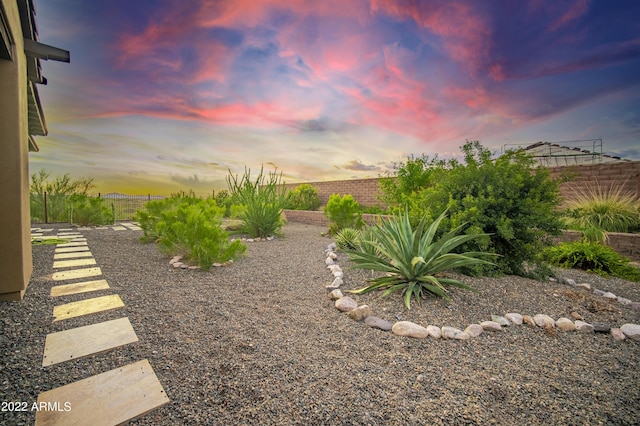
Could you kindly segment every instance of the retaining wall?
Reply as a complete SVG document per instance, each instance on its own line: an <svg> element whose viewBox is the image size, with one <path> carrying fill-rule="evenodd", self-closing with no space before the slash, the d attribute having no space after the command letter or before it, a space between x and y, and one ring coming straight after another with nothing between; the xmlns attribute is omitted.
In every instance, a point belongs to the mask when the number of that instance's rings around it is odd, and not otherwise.
<svg viewBox="0 0 640 426"><path fill-rule="evenodd" d="M630 258L633 262L640 262L640 234L616 233L607 233L608 237L607 245L611 247L618 253L623 256ZM582 234L578 231L563 231L563 235L553 240L559 242L574 242L580 239Z"/></svg>

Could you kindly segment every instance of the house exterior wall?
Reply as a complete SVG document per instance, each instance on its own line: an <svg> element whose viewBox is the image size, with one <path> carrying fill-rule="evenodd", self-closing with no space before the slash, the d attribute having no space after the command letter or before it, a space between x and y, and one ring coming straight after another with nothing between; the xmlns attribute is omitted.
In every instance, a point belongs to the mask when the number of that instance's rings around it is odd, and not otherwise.
<svg viewBox="0 0 640 426"><path fill-rule="evenodd" d="M0 300L20 300L24 295L32 273L32 257L30 233L29 195L28 144L28 115L26 58L24 52L20 17L17 2L9 0L1 0L6 19L14 44L10 46L13 60L0 59L0 136L0 182L2 193L2 203L0 203L0 275Z"/></svg>

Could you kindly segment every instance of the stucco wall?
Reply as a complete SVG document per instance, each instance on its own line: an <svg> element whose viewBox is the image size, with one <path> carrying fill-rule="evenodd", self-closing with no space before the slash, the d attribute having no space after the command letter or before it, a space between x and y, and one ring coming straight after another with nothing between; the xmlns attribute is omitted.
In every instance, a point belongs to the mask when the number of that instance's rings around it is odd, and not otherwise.
<svg viewBox="0 0 640 426"><path fill-rule="evenodd" d="M32 258L30 234L29 202L28 131L27 74L19 12L16 1L0 0L6 13L7 23L15 44L11 45L13 61L0 59L0 146L2 153L0 157L0 181L2 185L2 203L0 203L0 227L2 234L0 241L0 300L18 300L22 298L27 287L32 271Z"/></svg>

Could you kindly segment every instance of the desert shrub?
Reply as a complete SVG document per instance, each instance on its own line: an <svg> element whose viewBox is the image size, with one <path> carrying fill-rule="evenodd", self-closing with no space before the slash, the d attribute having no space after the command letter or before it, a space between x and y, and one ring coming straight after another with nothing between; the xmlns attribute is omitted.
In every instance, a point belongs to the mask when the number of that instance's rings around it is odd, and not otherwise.
<svg viewBox="0 0 640 426"><path fill-rule="evenodd" d="M559 216L555 210L559 203L558 182L551 179L546 168L538 168L533 172L533 159L522 150L509 151L497 158L493 158L489 150L477 142L468 142L463 146L464 164L453 160L446 162L438 161L424 162L433 168L425 186L421 191L404 194L404 200L412 224L416 224L424 214L433 221L438 213L447 209L451 212L448 218L443 219L441 233L447 232L465 224L464 233L482 236L470 240L459 246L458 251L485 252L500 254L494 264L481 263L467 266L461 271L470 274L510 274L540 278L546 269L538 259L541 251L551 243L548 235L559 235L562 225Z"/></svg>
<svg viewBox="0 0 640 426"><path fill-rule="evenodd" d="M231 204L229 208L229 212L228 217L235 219L241 218L245 214L247 210L246 206L238 204Z"/></svg>
<svg viewBox="0 0 640 426"><path fill-rule="evenodd" d="M320 205L320 200L317 189L313 185L307 184L300 184L290 193L290 197L287 204L287 209L300 210L316 210Z"/></svg>
<svg viewBox="0 0 640 426"><path fill-rule="evenodd" d="M555 265L567 268L576 268L602 275L610 275L633 281L640 281L640 269L634 267L629 264L630 260L620 255L608 246L600 244L581 241L581 242L562 243L556 246L547 248L543 253L543 258Z"/></svg>
<svg viewBox="0 0 640 426"><path fill-rule="evenodd" d="M175 194L169 198L162 200L155 200L147 203L145 211L138 211L137 216L144 233L143 241L156 241L161 250L170 255L182 255L186 260L190 260L196 263L203 269L209 269L214 262L222 263L240 256L247 248L238 240L229 243L228 233L221 228L221 221L225 211L225 207L219 207L213 199L203 199Z"/></svg>
<svg viewBox="0 0 640 426"><path fill-rule="evenodd" d="M372 227L372 237L367 243L378 250L377 255L365 250L356 249L346 251L356 268L375 270L386 274L380 277L371 279L369 286L349 292L359 294L377 290L384 290L383 297L400 290L403 294L404 305L409 309L412 297L418 302L428 294L448 298L445 285L449 285L471 290L471 288L458 280L441 275L442 272L464 266L491 263L479 257L484 255L478 252L450 253L453 249L467 242L479 237L479 235L457 235L462 227L451 230L439 238L435 238L437 229L445 217L445 212L427 226L427 218L425 214L414 229L411 224L407 212L402 216L397 216Z"/></svg>
<svg viewBox="0 0 640 426"><path fill-rule="evenodd" d="M436 157L432 158L424 154L418 158L413 155L407 158L406 162L398 162L393 164L394 172L379 180L379 184L380 194L379 199L392 209L390 212L401 213L409 200L425 188L432 185L437 180L437 176L442 174L447 168L447 162Z"/></svg>
<svg viewBox="0 0 640 426"><path fill-rule="evenodd" d="M80 194L70 196L70 223L78 224L82 226L91 225L98 225L113 224L115 217L115 210L112 204L107 204L104 199L91 197Z"/></svg>
<svg viewBox="0 0 640 426"><path fill-rule="evenodd" d="M245 168L244 175L240 178L230 172L226 179L235 204L243 204L247 208L239 217L243 221L244 231L253 237L266 237L278 233L283 225L282 212L288 201L288 192L282 182L282 173L278 174L276 170L265 175L262 166L255 180L251 179L251 171Z"/></svg>
<svg viewBox="0 0 640 426"><path fill-rule="evenodd" d="M30 200L31 222L45 222L44 205L46 192L47 214L47 218L49 222L66 222L70 220L69 214L70 210L70 197L73 195L87 195L88 191L94 187L93 178L88 178L72 179L69 173L51 179L48 171L41 169L38 173L31 174L30 191Z"/></svg>
<svg viewBox="0 0 640 426"><path fill-rule="evenodd" d="M330 221L330 233L333 235L344 228L354 228L358 229L362 227L363 223L359 203L349 194L342 196L336 194L332 194L329 199L324 209L324 214Z"/></svg>
<svg viewBox="0 0 640 426"><path fill-rule="evenodd" d="M366 214L385 214L387 210L380 206L361 206L361 213Z"/></svg>
<svg viewBox="0 0 640 426"><path fill-rule="evenodd" d="M360 236L360 232L358 229L350 228L344 228L337 232L335 237L336 243L341 249L356 249Z"/></svg>
<svg viewBox="0 0 640 426"><path fill-rule="evenodd" d="M573 197L566 202L567 212L566 221L570 228L578 230L584 230L590 228L600 229L606 232L629 232L637 230L640 226L640 215L638 209L638 198L632 193L624 192L622 183L618 182L607 188L596 183L586 188L576 189Z"/></svg>

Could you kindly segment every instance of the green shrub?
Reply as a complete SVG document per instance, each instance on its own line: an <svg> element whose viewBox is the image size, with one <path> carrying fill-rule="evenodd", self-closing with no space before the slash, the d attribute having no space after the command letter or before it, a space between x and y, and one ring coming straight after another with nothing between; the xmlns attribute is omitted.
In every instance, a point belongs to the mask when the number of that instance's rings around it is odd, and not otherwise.
<svg viewBox="0 0 640 426"><path fill-rule="evenodd" d="M342 229L347 228L354 228L358 229L362 227L363 223L359 204L352 196L348 194L341 197L337 194L332 194L329 199L324 209L324 214L330 221L330 233L333 235Z"/></svg>
<svg viewBox="0 0 640 426"><path fill-rule="evenodd" d="M610 247L601 244L585 242L574 242L570 243L562 243L557 246L547 248L543 254L543 258L555 265L567 268L576 268L602 275L610 275L625 279L632 281L640 281L640 269L632 267L629 263L629 259L621 256Z"/></svg>
<svg viewBox="0 0 640 426"><path fill-rule="evenodd" d="M320 200L317 189L313 186L309 184L300 184L292 191L291 191L289 200L287 204L287 209L300 210L316 210L320 205Z"/></svg>
<svg viewBox="0 0 640 426"><path fill-rule="evenodd" d="M70 197L70 223L75 223L82 226L91 225L98 225L113 224L115 215L113 205L107 205L104 199L91 197L85 195L77 194Z"/></svg>
<svg viewBox="0 0 640 426"><path fill-rule="evenodd" d="M575 191L573 198L569 199L566 204L567 209L567 222L572 229L582 230L593 228L600 229L607 232L628 232L637 230L640 226L640 216L638 210L638 199L633 193L624 193L622 183L617 183L606 189L597 183L584 189L580 188Z"/></svg>
<svg viewBox="0 0 640 426"><path fill-rule="evenodd" d="M50 173L43 169L38 172L31 175L30 192L30 200L31 222L45 222L44 204L46 192L47 216L48 222L66 222L70 221L70 197L73 195L87 195L88 191L94 187L93 178L88 178L72 179L69 173L50 180Z"/></svg>
<svg viewBox="0 0 640 426"><path fill-rule="evenodd" d="M251 179L251 172L246 168L243 176L239 180L237 175L233 175L230 170L226 180L235 203L244 205L247 209L240 217L244 224L244 231L252 237L266 237L278 233L283 225L282 212L288 201L288 193L282 182L282 173L278 174L275 170L264 175L262 166L255 181Z"/></svg>
<svg viewBox="0 0 640 426"><path fill-rule="evenodd" d="M227 232L221 228L221 221L225 211L224 207L218 207L213 199L202 199L185 196L181 194L175 194L170 198L152 201L146 204L146 211L138 211L137 216L144 233L143 240L157 242L160 249L170 255L183 255L186 261L190 260L196 263L203 269L209 269L214 262L221 263L238 257L246 250L246 246L238 240L230 243Z"/></svg>
<svg viewBox="0 0 640 426"><path fill-rule="evenodd" d="M360 236L360 232L358 229L350 228L344 228L337 232L335 239L338 246L342 249L350 249L352 250L357 248Z"/></svg>
<svg viewBox="0 0 640 426"><path fill-rule="evenodd" d="M412 227L406 210L404 216L386 220L372 228L373 237L368 243L379 251L379 255L373 255L367 251L357 250L346 251L357 268L375 270L386 274L382 277L371 279L371 284L363 288L349 292L356 294L361 294L376 290L384 290L383 297L397 291L402 291L405 306L410 309L411 298L415 298L418 303L428 294L448 298L444 285L450 285L471 290L471 288L458 280L439 275L445 271L465 266L491 263L480 258L484 253L470 252L458 254L450 251L465 243L479 237L479 235L455 235L460 231L461 227L452 230L436 240L436 232L446 213L442 214L426 228L427 217L423 216L414 230Z"/></svg>
<svg viewBox="0 0 640 426"><path fill-rule="evenodd" d="M384 214L387 212L386 211L383 207L379 206L362 206L361 209L361 213L366 214Z"/></svg>
<svg viewBox="0 0 640 426"><path fill-rule="evenodd" d="M462 148L464 155L464 164L453 160L445 162L435 160L423 162L432 168L424 188L418 192L402 193L403 206L391 206L396 208L408 208L411 222L415 225L425 214L430 221L447 208L451 215L443 220L442 233L466 224L465 234L483 234L461 245L457 250L464 251L495 253L501 255L494 264L476 264L463 268L463 272L471 274L512 274L539 278L545 271L539 260L539 253L547 246L551 244L549 235L559 235L563 225L555 209L559 203L558 181L551 180L547 168L538 168L533 172L533 159L523 151L509 151L494 160L490 151L478 142L467 142Z"/></svg>
<svg viewBox="0 0 640 426"><path fill-rule="evenodd" d="M244 214L246 214L247 210L246 206L237 204L231 204L229 208L229 213L228 217L235 219L242 218Z"/></svg>

